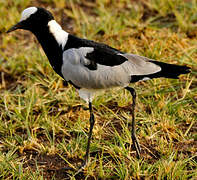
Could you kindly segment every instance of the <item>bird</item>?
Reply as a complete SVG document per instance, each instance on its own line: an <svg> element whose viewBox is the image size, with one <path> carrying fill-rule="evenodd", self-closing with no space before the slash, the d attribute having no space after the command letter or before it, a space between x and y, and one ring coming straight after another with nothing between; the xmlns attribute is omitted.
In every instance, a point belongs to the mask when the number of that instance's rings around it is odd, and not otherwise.
<svg viewBox="0 0 197 180"><path fill-rule="evenodd" d="M86 166L89 161L89 154L93 128L95 123L95 119L92 105L92 101L96 92L102 90L118 87L121 87L129 91L132 97L131 112L131 136L133 147L136 152L137 158L140 158L141 148L136 136L135 117L136 93L135 89L129 86L132 83L143 81L155 78L167 78L178 79L180 74L186 74L190 72L190 67L179 65L165 63L135 54L123 52L103 43L81 38L64 31L55 19L51 12L41 7L28 7L22 11L20 20L6 32L9 33L18 29L28 30L34 34L41 45L54 71L66 82L74 86L77 90L81 98L87 102L89 109L89 115L90 113L89 121L90 125L89 130L85 156L83 161L82 166Z"/></svg>

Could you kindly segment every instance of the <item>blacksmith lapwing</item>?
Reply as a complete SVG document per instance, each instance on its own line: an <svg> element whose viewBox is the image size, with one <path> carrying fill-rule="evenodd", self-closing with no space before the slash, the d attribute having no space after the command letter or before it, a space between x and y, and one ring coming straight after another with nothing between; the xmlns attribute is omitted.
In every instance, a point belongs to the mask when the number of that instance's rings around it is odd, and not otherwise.
<svg viewBox="0 0 197 180"><path fill-rule="evenodd" d="M136 93L134 89L128 86L131 83L160 77L177 79L180 74L185 74L190 72L190 67L175 65L156 61L152 59L129 53L122 52L107 45L89 40L80 38L66 32L61 27L54 19L53 15L46 9L39 7L29 7L23 11L19 22L6 32L10 32L19 29L29 30L36 36L48 58L51 65L55 72L63 78L67 82L73 85L78 91L80 97L89 103L90 119L90 126L86 151L83 166L87 164L89 157L89 151L92 134L92 130L95 122L92 107L92 101L95 91L116 87L123 87L131 93L133 100L131 109L132 121L132 128L131 132L132 142L138 158L140 157L140 146L136 137L135 126L135 119L134 114L136 97Z"/></svg>

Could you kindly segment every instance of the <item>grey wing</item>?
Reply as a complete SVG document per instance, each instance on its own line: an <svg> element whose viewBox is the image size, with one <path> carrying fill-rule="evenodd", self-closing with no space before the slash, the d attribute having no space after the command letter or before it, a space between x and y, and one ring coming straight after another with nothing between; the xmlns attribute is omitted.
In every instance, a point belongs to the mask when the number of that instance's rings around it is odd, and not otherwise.
<svg viewBox="0 0 197 180"><path fill-rule="evenodd" d="M90 89L100 89L113 87L120 86L124 86L129 83L130 79L130 75L127 72L122 66L124 63L120 65L113 66L109 66L96 63L96 69L92 70L91 70L89 66L93 67L92 66L93 61L87 58L86 54L94 50L94 48L90 47L82 47L84 48L74 49L76 48L70 49L65 51L63 55L63 60L62 73L64 77L67 81L71 81L74 84L79 87Z"/></svg>
<svg viewBox="0 0 197 180"><path fill-rule="evenodd" d="M146 75L155 73L161 71L161 67L153 63L154 61L155 60L151 59L141 56L129 53L118 53L117 56L121 56L124 57L125 60L123 61L119 64L111 66L111 67L116 66L116 70L117 68L118 67L127 70L129 76L130 75ZM80 55L81 63L90 70L96 70L97 68L97 63L94 61L96 60L92 60L86 55L88 55L93 52L94 52L94 48L84 47L83 48L79 48L78 51ZM105 64L107 64L108 59L105 59ZM110 63L112 63L112 60L110 60ZM112 57L114 56L109 56ZM105 66L104 63L103 65ZM110 65L105 65L108 66ZM100 64L99 62L98 64Z"/></svg>
<svg viewBox="0 0 197 180"><path fill-rule="evenodd" d="M78 87L81 87L89 89L99 89L115 87L120 86L125 86L130 83L133 76L144 75L152 74L161 70L159 66L151 62L153 60L140 56L132 54L123 54L119 53L119 56L123 56L127 60L121 64L111 66L99 64L95 64L96 69L91 70L92 66L92 60L88 59L86 55L95 49L91 47L84 47L77 49L73 48L65 51L63 55L63 60L62 73L64 77L67 81L70 81Z"/></svg>
<svg viewBox="0 0 197 180"><path fill-rule="evenodd" d="M155 61L154 60L141 56L133 54L128 53L124 54L120 54L129 60L122 64L129 74L130 75L146 75L155 73L161 71L161 67L151 62Z"/></svg>

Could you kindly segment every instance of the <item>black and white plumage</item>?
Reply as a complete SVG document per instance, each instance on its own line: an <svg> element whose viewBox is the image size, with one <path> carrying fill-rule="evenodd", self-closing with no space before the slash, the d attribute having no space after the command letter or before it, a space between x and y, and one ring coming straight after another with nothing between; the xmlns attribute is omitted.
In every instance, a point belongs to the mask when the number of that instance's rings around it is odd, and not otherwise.
<svg viewBox="0 0 197 180"><path fill-rule="evenodd" d="M64 31L58 23L54 19L50 12L40 7L30 7L23 11L19 22L7 31L10 32L19 29L23 29L31 31L36 36L47 56L52 67L55 71L58 74L66 81L72 84L78 89L80 97L89 103L90 115L90 129L84 165L88 161L90 141L92 135L92 131L94 123L94 115L92 109L92 101L95 91L108 88L119 87L123 87L128 90L129 90L133 97L132 114L132 139L138 158L140 155L140 148L135 133L135 120L134 116L135 100L136 95L134 89L127 86L131 83L149 79L162 77L169 78L178 78L179 75L188 73L190 68L183 66L174 65L156 61L142 56L122 52L107 45L84 39L79 38Z"/></svg>

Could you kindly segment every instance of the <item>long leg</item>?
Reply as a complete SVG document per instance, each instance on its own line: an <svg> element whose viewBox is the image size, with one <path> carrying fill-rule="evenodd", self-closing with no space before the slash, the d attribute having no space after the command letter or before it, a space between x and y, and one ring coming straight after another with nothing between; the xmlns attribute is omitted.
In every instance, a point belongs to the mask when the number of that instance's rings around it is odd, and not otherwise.
<svg viewBox="0 0 197 180"><path fill-rule="evenodd" d="M84 166L88 163L89 155L90 144L91 140L93 127L95 122L94 117L94 115L92 109L92 104L93 103L89 102L89 107L90 117L89 122L90 120L90 127L88 137L88 139L86 151L84 162L82 166Z"/></svg>
<svg viewBox="0 0 197 180"><path fill-rule="evenodd" d="M133 144L133 146L137 154L137 158L139 159L140 157L140 153L141 151L140 146L136 137L136 133L135 122L135 113L136 97L136 93L134 89L130 87L126 87L125 89L129 91L131 93L132 97L132 102L133 100L132 105L131 113L132 117L132 129L131 136Z"/></svg>

